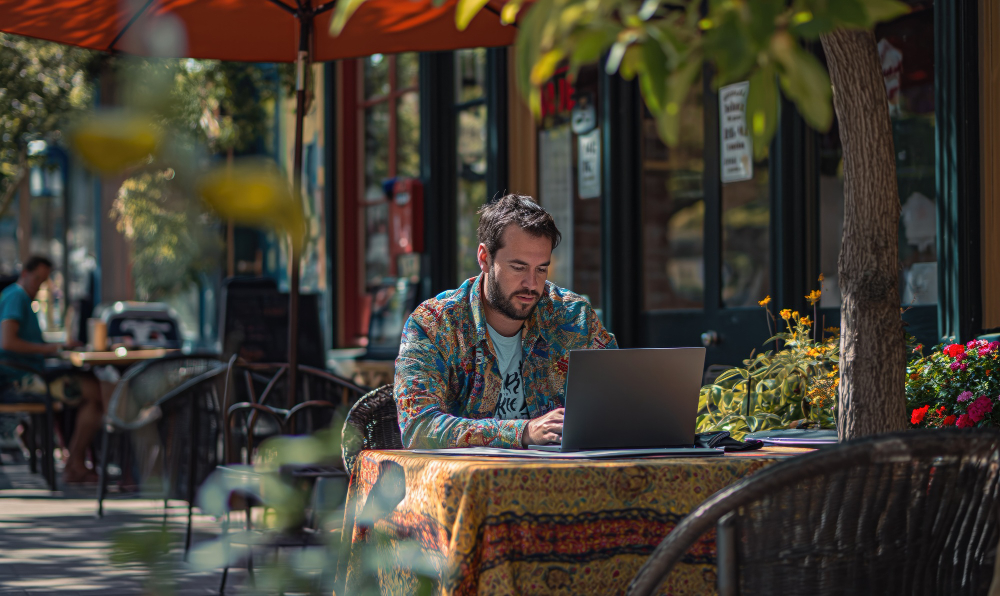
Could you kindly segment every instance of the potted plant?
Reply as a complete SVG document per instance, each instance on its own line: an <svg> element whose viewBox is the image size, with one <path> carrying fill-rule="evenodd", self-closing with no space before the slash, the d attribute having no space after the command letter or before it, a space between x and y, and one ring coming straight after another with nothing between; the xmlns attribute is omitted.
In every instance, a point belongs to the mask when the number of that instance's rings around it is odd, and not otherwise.
<svg viewBox="0 0 1000 596"><path fill-rule="evenodd" d="M983 427L1000 427L1000 407L996 407L1000 401L1000 341L989 341L979 339L963 344L956 343L937 345L927 357L922 355L922 346L918 345L913 352L921 355L909 363L905 388L912 427L929 428L956 426L960 428Z"/></svg>

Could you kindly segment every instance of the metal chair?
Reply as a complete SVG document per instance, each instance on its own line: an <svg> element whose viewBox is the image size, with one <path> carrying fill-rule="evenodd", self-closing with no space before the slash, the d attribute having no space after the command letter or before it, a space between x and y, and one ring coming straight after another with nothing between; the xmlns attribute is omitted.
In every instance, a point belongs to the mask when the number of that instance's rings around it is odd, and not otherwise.
<svg viewBox="0 0 1000 596"><path fill-rule="evenodd" d="M225 459L228 464L249 464L253 462L257 446L270 436L313 432L329 425L338 409L345 409L367 390L334 374L304 365L298 366L297 391L300 397L288 409L287 386L289 367L286 363L266 364L247 363L235 356L230 361L226 389L226 414L224 428ZM300 531L271 537L266 543L267 548L303 548L323 544L323 537L306 525ZM318 484L346 477L346 473L337 466L313 465L299 469L282 470L296 479ZM232 499L232 509L244 509L246 530L251 530L251 509L260 504L251 498L237 496ZM220 584L220 593L224 592L229 569L226 565ZM247 570L253 574L252 544L247 560ZM228 533L228 516L223 526L223 534ZM241 423L236 433L233 427L234 422ZM240 470L243 477L249 473L245 470Z"/></svg>
<svg viewBox="0 0 1000 596"><path fill-rule="evenodd" d="M45 384L46 392L44 396L31 396L15 403L0 403L0 414L28 415L25 438L29 452L29 465L32 473L36 473L38 468L38 458L36 444L41 433L41 463L42 473L51 491L57 491L55 464L54 435L54 412L61 409L61 403L53 401L49 384L44 372L9 361L0 361L0 366L37 376ZM5 387L0 390L12 392L16 390L12 387Z"/></svg>
<svg viewBox="0 0 1000 596"><path fill-rule="evenodd" d="M691 513L662 541L630 583L628 594L657 594L659 586L693 543L715 528L718 557L718 592L723 596L739 594L823 595L828 594L986 594L993 576L1000 528L1000 433L986 430L940 429L888 434L841 444L782 462L719 491Z"/></svg>
<svg viewBox="0 0 1000 596"><path fill-rule="evenodd" d="M125 448L125 442L121 439L126 435L135 435L154 421L158 413L157 404L166 395L189 380L208 371L224 367L225 363L215 353L196 353L192 354L174 354L138 363L128 368L113 392L105 418L102 438L97 497L99 518L103 516L103 502L107 494L108 466L113 441L119 448L118 452L121 456L120 464L123 472L131 466L131 459L135 459L147 472L155 463L149 457L157 458L155 453L140 453L138 458L129 458L132 450Z"/></svg>
<svg viewBox="0 0 1000 596"><path fill-rule="evenodd" d="M398 421L398 414L393 393L393 385L386 384L362 396L354 405L349 412L342 431L342 453L345 470L352 474L357 457L363 449L403 449L401 433Z"/></svg>

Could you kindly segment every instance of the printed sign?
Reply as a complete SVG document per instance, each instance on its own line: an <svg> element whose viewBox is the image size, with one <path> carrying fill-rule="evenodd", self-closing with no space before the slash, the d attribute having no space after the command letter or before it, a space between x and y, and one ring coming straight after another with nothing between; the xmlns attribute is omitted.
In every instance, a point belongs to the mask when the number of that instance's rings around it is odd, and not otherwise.
<svg viewBox="0 0 1000 596"><path fill-rule="evenodd" d="M578 137L578 191L580 199L587 199L598 198L601 193L601 162L600 129L595 129L590 132Z"/></svg>
<svg viewBox="0 0 1000 596"><path fill-rule="evenodd" d="M750 180L753 176L752 140L746 122L746 105L749 86L749 82L740 82L720 88L719 95L721 150L721 179L723 183Z"/></svg>

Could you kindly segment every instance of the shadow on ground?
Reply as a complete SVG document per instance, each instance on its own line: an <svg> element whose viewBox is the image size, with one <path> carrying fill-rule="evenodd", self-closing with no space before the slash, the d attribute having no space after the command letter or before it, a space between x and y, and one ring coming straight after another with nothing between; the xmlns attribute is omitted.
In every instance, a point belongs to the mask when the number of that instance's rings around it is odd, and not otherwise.
<svg viewBox="0 0 1000 596"><path fill-rule="evenodd" d="M104 518L97 519L94 488L71 488L63 492L52 493L44 489L39 476L29 474L26 466L0 466L0 486L9 487L0 491L0 595L97 594L104 596L132 594L144 594L148 571L136 565L121 567L112 565L109 559L111 541L118 530L162 525L163 502L148 499L119 497L106 502ZM174 538L168 557L176 595L217 594L222 571L197 572L188 568L182 559L187 507L182 502L171 502L168 512L168 526ZM208 517L196 515L193 545L209 540L219 534L218 524ZM242 572L236 571L229 578L227 592L237 592L236 584L242 583Z"/></svg>

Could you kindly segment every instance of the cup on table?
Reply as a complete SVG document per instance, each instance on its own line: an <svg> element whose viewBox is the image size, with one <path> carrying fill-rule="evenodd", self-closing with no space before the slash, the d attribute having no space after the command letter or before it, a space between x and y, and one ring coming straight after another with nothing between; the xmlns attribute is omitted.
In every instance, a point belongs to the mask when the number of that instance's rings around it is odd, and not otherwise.
<svg viewBox="0 0 1000 596"><path fill-rule="evenodd" d="M107 325L101 318L88 318L88 335L93 350L98 351L106 351L108 347Z"/></svg>

